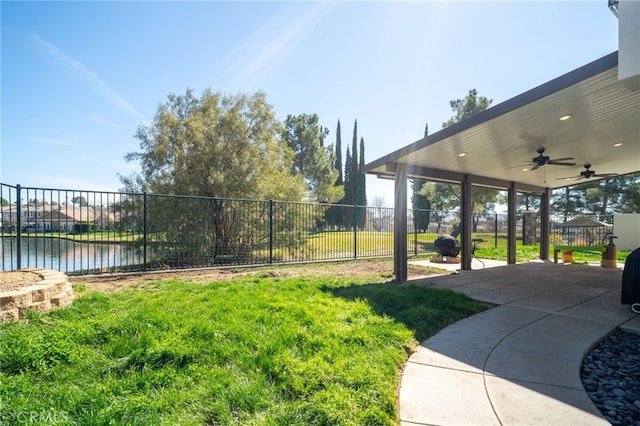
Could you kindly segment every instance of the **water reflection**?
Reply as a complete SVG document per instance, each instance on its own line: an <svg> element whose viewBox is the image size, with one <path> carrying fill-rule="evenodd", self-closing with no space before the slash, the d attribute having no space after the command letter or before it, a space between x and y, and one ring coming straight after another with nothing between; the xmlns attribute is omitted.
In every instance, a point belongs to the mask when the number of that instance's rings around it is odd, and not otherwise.
<svg viewBox="0 0 640 426"><path fill-rule="evenodd" d="M139 251L120 244L81 243L65 239L30 237L22 239L21 250L21 268L43 268L57 270L67 273L98 269L104 273L112 268L143 263L143 256ZM17 239L13 237L2 237L2 270L7 271L17 269Z"/></svg>

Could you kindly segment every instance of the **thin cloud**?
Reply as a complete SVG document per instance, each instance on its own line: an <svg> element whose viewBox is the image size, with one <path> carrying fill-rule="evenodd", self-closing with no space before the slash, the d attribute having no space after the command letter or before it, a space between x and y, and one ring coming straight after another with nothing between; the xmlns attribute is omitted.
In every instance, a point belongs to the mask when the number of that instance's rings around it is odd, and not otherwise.
<svg viewBox="0 0 640 426"><path fill-rule="evenodd" d="M100 79L94 72L85 66L57 48L57 47L38 36L34 35L33 38L36 42L45 48L50 55L64 64L70 74L77 78L88 82L110 102L118 108L127 112L135 117L138 121L146 122L145 118L137 109Z"/></svg>
<svg viewBox="0 0 640 426"><path fill-rule="evenodd" d="M108 120L99 115L94 113L89 116L89 120L114 128L124 128L129 127L129 125L117 123Z"/></svg>

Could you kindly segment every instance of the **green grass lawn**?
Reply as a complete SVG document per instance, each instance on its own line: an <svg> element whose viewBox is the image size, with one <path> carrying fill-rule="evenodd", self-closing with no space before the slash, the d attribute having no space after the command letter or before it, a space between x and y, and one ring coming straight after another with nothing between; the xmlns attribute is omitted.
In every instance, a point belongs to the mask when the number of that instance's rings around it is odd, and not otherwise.
<svg viewBox="0 0 640 426"><path fill-rule="evenodd" d="M36 424L126 425L397 425L397 389L402 368L415 345L451 322L486 309L486 305L451 291L396 284L381 276L351 277L333 275L279 278L261 272L247 278L219 282L197 283L184 279L141 283L136 288L107 294L75 288L80 295L70 307L47 314L31 314L29 320L0 325L0 424L26 424L35 414Z"/></svg>
<svg viewBox="0 0 640 426"><path fill-rule="evenodd" d="M21 234L23 239L32 238L37 238L41 239L45 238L50 239L60 239L78 242L107 243L117 243L134 242L142 239L143 235L141 234L135 233L108 231L90 231L76 234L57 231L46 231L48 232L26 233L27 232ZM5 233L4 235L7 236L17 237L16 233Z"/></svg>

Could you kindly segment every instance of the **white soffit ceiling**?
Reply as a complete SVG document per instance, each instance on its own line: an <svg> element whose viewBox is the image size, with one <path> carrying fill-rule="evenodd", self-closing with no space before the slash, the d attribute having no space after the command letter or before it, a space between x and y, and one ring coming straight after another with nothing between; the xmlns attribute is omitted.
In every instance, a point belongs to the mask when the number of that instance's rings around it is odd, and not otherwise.
<svg viewBox="0 0 640 426"><path fill-rule="evenodd" d="M578 176L586 163L591 163L591 169L600 174L611 173L626 174L640 171L640 90L634 92L618 82L617 52L485 111L471 118L414 143L369 164L365 168L366 172L382 175L393 175L398 164L422 168L432 174L451 172L540 187L555 188L579 183L574 179L560 179L565 177ZM543 146L546 150L544 154L552 159L574 157L575 166L544 165L533 171L523 171L538 154L536 150ZM560 117L570 115L569 119L561 121ZM590 76L583 79L584 69Z"/></svg>

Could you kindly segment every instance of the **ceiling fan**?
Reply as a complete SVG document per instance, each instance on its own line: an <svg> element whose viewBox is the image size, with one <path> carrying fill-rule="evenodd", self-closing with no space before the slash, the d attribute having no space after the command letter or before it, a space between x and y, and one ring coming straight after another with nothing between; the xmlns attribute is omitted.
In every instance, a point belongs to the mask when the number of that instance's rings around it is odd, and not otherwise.
<svg viewBox="0 0 640 426"><path fill-rule="evenodd" d="M576 166L576 163L566 162L568 160L573 160L573 157L567 157L555 159L552 159L548 156L544 156L545 148L541 147L537 149L538 156L532 159L533 167L529 170L537 170L540 166L549 165L572 166Z"/></svg>
<svg viewBox="0 0 640 426"><path fill-rule="evenodd" d="M608 174L597 174L596 171L590 169L592 165L588 163L584 165L585 170L581 172L578 176L573 176L561 178L558 178L558 180L569 179L573 179L577 180L584 179L588 179L594 177L599 178L603 178L617 176L617 174L610 173Z"/></svg>

